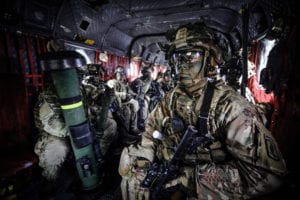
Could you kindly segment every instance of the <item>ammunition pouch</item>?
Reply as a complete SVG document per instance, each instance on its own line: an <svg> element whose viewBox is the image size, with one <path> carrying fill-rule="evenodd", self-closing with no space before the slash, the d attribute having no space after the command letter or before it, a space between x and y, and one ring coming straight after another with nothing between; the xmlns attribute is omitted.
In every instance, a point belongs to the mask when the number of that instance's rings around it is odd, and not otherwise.
<svg viewBox="0 0 300 200"><path fill-rule="evenodd" d="M149 168L149 167L151 163L148 159L141 157L137 157L135 163L136 168L142 169Z"/></svg>
<svg viewBox="0 0 300 200"><path fill-rule="evenodd" d="M212 162L217 163L224 162L226 160L227 156L227 154L221 142L219 141L217 141L213 143L209 146L210 152L210 154Z"/></svg>
<svg viewBox="0 0 300 200"><path fill-rule="evenodd" d="M121 154L119 168L118 170L120 175L124 176L132 174L128 172L133 172L137 170L140 171L146 171L149 167L151 163L152 157L152 152L148 150L138 145L138 146L131 145L129 146L124 148Z"/></svg>
<svg viewBox="0 0 300 200"><path fill-rule="evenodd" d="M188 154L185 156L184 162L188 164L192 164L209 163L217 163L224 162L227 158L227 154L221 142L219 141L215 141L217 142L214 142L207 147L206 148L200 147L199 147L196 149L195 149L194 153Z"/></svg>
<svg viewBox="0 0 300 200"><path fill-rule="evenodd" d="M88 121L78 125L72 126L69 127L72 139L77 148L81 148L86 146L92 143L93 141L92 133L89 127Z"/></svg>

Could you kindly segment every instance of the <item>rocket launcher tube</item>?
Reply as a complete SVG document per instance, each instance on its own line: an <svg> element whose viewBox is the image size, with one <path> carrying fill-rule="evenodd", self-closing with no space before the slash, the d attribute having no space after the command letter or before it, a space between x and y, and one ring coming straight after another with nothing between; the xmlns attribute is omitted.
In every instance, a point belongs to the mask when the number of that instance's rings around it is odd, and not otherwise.
<svg viewBox="0 0 300 200"><path fill-rule="evenodd" d="M40 58L40 62L42 69L50 71L54 86L58 95L66 124L68 126L70 134L70 139L73 151L76 161L76 167L84 190L90 190L96 188L100 182L100 178L93 147L93 140L92 133L90 130L89 124L85 114L83 105L80 94L80 89L78 77L75 67L80 67L85 64L85 60L79 53L71 51L61 51L59 52L50 52L45 54Z"/></svg>

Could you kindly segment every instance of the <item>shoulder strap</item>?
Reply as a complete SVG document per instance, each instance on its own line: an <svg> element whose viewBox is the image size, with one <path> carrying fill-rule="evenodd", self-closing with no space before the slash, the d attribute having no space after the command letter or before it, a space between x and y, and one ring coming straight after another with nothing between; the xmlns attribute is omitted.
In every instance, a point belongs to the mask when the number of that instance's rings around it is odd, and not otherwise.
<svg viewBox="0 0 300 200"><path fill-rule="evenodd" d="M208 81L207 87L205 92L203 102L201 107L199 116L198 117L198 129L200 132L200 134L206 135L208 132L207 122L208 120L208 115L212 99L214 90L215 83L213 82Z"/></svg>

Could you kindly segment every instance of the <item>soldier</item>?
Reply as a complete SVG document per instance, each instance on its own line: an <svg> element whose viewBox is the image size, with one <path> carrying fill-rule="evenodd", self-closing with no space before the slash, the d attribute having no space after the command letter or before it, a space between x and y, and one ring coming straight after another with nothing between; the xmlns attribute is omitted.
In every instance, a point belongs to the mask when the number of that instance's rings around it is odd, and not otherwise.
<svg viewBox="0 0 300 200"><path fill-rule="evenodd" d="M286 166L276 142L270 132L265 128L255 107L238 93L221 80L214 81L216 68L224 63L225 56L216 42L213 32L202 23L197 23L192 25L187 25L178 29L173 46L175 50L173 56L174 61L179 67L179 83L172 91L165 95L160 104L152 111L148 117L145 131L142 136L141 144L137 146L131 146L123 150L120 161L119 172L122 177L121 187L123 199L169 199L182 199L186 198L209 199L247 199L256 197L273 191L280 186L281 178L286 172ZM169 161L174 161L173 155L181 155L175 150L181 148L183 135L189 126L194 128L198 140L193 139L191 145L187 145L190 149L186 151L176 168L178 171L165 179L159 179L170 171L174 172L174 168L166 170L163 168L168 166ZM157 195L157 185L162 187L160 191L161 196ZM156 181L151 182L147 178L152 177ZM147 174L148 165L152 166Z"/></svg>
<svg viewBox="0 0 300 200"><path fill-rule="evenodd" d="M34 112L35 124L39 131L34 151L39 157L39 165L43 170L42 174L47 180L54 181L59 178L62 167L70 157L69 156L72 151L69 140L69 131L65 124L60 104L49 73L45 71L45 88L39 95L37 103L35 105ZM108 149L112 143L113 139L117 137L117 129L115 121L107 115L102 108L106 106L108 111L114 93L113 90L109 90L105 84L96 79L96 71L99 70L96 66L91 65L87 67L89 72L82 82L81 89L83 99L87 115L91 123L96 142L100 148L97 155L98 161L102 162L102 156L105 155ZM80 70L81 76L84 76L82 70ZM50 46L57 43L49 43Z"/></svg>
<svg viewBox="0 0 300 200"><path fill-rule="evenodd" d="M67 138L69 134L68 128L65 125L63 116L53 84L49 84L39 95L38 100L35 106L34 110L35 126L38 128L39 132L37 141L35 145L34 152L38 155L39 159L39 166L43 169L42 174L47 180L56 180L58 177L60 169L67 158L68 154L71 150L71 147Z"/></svg>
<svg viewBox="0 0 300 200"><path fill-rule="evenodd" d="M145 121L148 115L148 113L152 111L157 103L159 102L163 95L163 92L158 83L152 80L152 78L153 68L151 63L143 62L141 68L141 72L142 76L137 78L132 82L131 87L132 91L135 93L139 104L138 116L137 125L138 123L138 128L143 131L145 127Z"/></svg>
<svg viewBox="0 0 300 200"><path fill-rule="evenodd" d="M166 93L172 90L175 86L175 81L173 80L170 67L168 67L166 71L163 73L162 78L159 82L161 85L162 91L163 89L164 93Z"/></svg>
<svg viewBox="0 0 300 200"><path fill-rule="evenodd" d="M163 78L163 74L165 74L161 71L160 70L157 74L157 76L155 80L156 81L160 83L161 82Z"/></svg>
<svg viewBox="0 0 300 200"><path fill-rule="evenodd" d="M60 170L67 159L69 153L72 149L67 138L69 134L68 129L65 124L62 111L55 90L54 86L52 83L49 72L45 72L44 77L45 89L39 94L38 99L34 107L34 117L35 125L39 131L34 149L34 152L38 155L39 159L39 166L43 169L42 174L47 180L57 180L59 175ZM62 40L50 40L47 44L47 49L49 52L60 51L64 50L64 44Z"/></svg>
<svg viewBox="0 0 300 200"><path fill-rule="evenodd" d="M82 82L82 91L84 98L85 109L91 125L91 127L95 135L96 139L99 143L100 151L99 153L104 157L113 143L118 137L116 121L113 118L112 114L109 110L109 105L115 100L114 89L109 87L104 81L100 80L100 78L104 72L101 65L93 64L88 64L87 67L88 75L83 78Z"/></svg>
<svg viewBox="0 0 300 200"><path fill-rule="evenodd" d="M133 94L130 93L130 89L126 80L126 75L123 67L118 65L115 69L114 76L115 79L109 80L107 84L114 88L114 93L115 91L116 98L110 107L115 120L116 120L121 139L121 143L126 144L130 144L135 142L140 139L140 132L137 127L137 112L139 108L138 101L133 98Z"/></svg>

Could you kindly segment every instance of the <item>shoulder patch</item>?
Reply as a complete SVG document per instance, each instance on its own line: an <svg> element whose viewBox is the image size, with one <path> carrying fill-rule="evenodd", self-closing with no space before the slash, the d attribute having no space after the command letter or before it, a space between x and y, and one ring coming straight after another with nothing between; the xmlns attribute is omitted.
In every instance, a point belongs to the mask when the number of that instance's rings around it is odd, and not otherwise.
<svg viewBox="0 0 300 200"><path fill-rule="evenodd" d="M278 151L276 144L274 144L274 142L272 138L268 136L265 136L265 141L267 153L268 156L274 160L278 161L280 157Z"/></svg>

